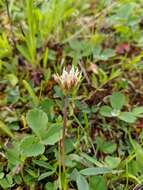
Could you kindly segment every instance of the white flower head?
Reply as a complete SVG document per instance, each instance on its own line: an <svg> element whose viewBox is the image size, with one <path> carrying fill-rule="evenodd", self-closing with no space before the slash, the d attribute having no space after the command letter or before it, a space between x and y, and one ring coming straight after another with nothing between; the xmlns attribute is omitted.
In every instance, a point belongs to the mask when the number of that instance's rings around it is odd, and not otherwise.
<svg viewBox="0 0 143 190"><path fill-rule="evenodd" d="M58 76L60 75L56 74L55 73L54 78L55 80L66 93L71 90L75 87L76 87L79 82L80 82L82 74L81 76L81 74L78 69L79 68L75 68L73 65L71 69L69 70L71 71L67 71L64 67L62 75Z"/></svg>

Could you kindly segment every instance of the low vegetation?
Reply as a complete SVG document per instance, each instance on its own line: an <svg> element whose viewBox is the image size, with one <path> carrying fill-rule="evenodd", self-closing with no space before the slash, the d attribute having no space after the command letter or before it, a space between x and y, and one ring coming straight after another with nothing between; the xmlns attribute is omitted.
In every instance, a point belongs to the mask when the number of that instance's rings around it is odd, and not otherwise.
<svg viewBox="0 0 143 190"><path fill-rule="evenodd" d="M0 124L0 189L23 190L116 190L132 190L135 186L143 183L143 86L143 0L41 0L0 0Z"/></svg>

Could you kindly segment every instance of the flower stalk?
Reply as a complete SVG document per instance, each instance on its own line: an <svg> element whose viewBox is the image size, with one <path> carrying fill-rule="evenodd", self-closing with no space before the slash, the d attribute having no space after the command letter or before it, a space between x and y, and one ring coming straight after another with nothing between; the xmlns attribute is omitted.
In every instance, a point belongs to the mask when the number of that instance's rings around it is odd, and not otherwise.
<svg viewBox="0 0 143 190"><path fill-rule="evenodd" d="M79 69L75 69L75 67L73 67L69 70L71 71L67 71L66 69L63 69L63 71L62 75L55 74L54 77L55 80L59 85L62 90L64 95L64 100L63 117L63 129L62 138L60 142L60 148L61 156L60 163L59 167L62 166L63 172L63 176L64 180L62 184L63 184L62 187L63 190L67 190L66 172L66 163L65 165L66 157L65 143L67 127L68 114L67 116L68 102L68 95L71 94L72 90L77 86L81 79L81 73L77 70ZM60 170L61 172L61 167Z"/></svg>
<svg viewBox="0 0 143 190"><path fill-rule="evenodd" d="M68 96L65 96L64 98L64 102L63 117L63 122L64 120L63 127L63 133L61 143L62 158L63 173L67 172L66 171L65 160L66 160L65 147L65 139L66 135L67 123L67 112L68 100Z"/></svg>

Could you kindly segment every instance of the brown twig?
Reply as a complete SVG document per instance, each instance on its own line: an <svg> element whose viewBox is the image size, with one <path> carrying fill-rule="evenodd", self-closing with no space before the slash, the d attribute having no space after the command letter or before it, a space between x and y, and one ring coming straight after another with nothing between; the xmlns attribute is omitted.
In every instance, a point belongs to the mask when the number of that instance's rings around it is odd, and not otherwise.
<svg viewBox="0 0 143 190"><path fill-rule="evenodd" d="M91 83L87 73L83 65L83 61L81 60L80 59L79 64L80 68L89 86L90 84L91 86Z"/></svg>

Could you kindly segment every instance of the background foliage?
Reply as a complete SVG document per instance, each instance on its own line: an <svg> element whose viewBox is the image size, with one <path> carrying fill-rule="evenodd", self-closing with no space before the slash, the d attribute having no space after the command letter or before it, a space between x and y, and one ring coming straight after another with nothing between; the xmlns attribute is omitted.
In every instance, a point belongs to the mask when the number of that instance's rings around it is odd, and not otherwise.
<svg viewBox="0 0 143 190"><path fill-rule="evenodd" d="M75 89L69 98L68 119L68 128L66 136L66 188L70 190L128 190L133 189L134 186L143 182L143 129L143 58L143 4L142 0L41 0L10 0L0 0L0 121L0 185L1 189L38 189L53 190L62 189L63 178L62 173L59 169L60 159L59 143L62 135L63 119L63 92L53 79L53 74L58 73L62 73L64 67L70 68L73 65L79 68L82 74L82 79L79 86Z"/></svg>

